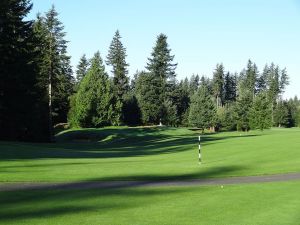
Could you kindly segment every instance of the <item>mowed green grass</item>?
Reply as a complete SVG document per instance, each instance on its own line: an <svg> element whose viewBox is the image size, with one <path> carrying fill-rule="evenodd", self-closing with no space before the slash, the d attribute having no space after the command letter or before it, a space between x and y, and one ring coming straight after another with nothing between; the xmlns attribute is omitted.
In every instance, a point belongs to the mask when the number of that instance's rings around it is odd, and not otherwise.
<svg viewBox="0 0 300 225"><path fill-rule="evenodd" d="M198 133L182 128L178 129L166 128L104 128L67 131L57 136L58 143L43 144L0 142L0 182L24 181L51 182L91 181L102 180L173 180L270 174L300 172L300 129L273 129L262 132L254 131L247 133L227 132L202 136L203 165L198 165ZM0 224L110 224L130 224L159 224L244 225L271 225L275 224L286 225L300 225L300 181L231 185L219 186L188 186L140 187L109 189L69 189L6 191L0 191Z"/></svg>
<svg viewBox="0 0 300 225"><path fill-rule="evenodd" d="M202 141L203 165L198 165L198 133L184 128L113 128L74 130L64 132L57 136L58 143L47 144L0 142L0 182L36 181L41 182L45 181L54 182L108 180L162 180L166 179L175 180L216 177L242 176L300 172L300 129L275 129L262 131L252 131L248 133L228 132L203 135Z"/></svg>
<svg viewBox="0 0 300 225"><path fill-rule="evenodd" d="M144 187L106 190L100 189L81 190L15 191L0 192L0 224L32 224L43 225L61 224L68 225L85 224L132 225L164 224L227 225L300 225L300 195L299 182L286 182L240 185L216 186L201 187L197 186L177 187Z"/></svg>

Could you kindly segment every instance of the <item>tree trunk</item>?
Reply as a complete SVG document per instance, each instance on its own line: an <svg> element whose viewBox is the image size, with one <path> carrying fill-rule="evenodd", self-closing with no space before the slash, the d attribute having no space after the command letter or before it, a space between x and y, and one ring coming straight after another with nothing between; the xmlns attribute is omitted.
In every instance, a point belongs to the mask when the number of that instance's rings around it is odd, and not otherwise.
<svg viewBox="0 0 300 225"><path fill-rule="evenodd" d="M49 125L48 123L49 128L50 142L53 142L53 129L52 112L52 81L53 71L52 58L51 60L52 54L52 34L50 37L49 49L50 55L50 65L48 79L48 92L49 104L48 102L49 110Z"/></svg>
<svg viewBox="0 0 300 225"><path fill-rule="evenodd" d="M53 139L53 130L52 113L52 74L51 69L49 72L48 83L49 81L48 86L48 96L49 100L48 104L49 114L49 121L48 119L49 125L48 123L49 129L50 140L52 143ZM51 65L50 67L52 67Z"/></svg>

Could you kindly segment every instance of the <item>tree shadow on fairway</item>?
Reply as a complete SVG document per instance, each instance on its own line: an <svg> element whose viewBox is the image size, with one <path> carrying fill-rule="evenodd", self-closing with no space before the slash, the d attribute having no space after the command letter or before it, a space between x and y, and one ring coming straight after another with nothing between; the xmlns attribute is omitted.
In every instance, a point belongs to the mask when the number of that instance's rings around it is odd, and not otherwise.
<svg viewBox="0 0 300 225"><path fill-rule="evenodd" d="M91 129L65 132L59 136L57 143L45 144L19 143L14 143L4 142L0 143L1 147L0 154L0 160L36 159L53 158L67 158L71 159L90 158L114 158L138 156L157 155L162 154L177 153L187 151L198 146L198 135L190 131L184 134L176 133L176 128L137 128L109 129L105 129ZM244 136L232 135L221 136L213 135L203 135L200 143L207 145L211 145L221 140L254 137L257 135L242 135ZM87 141L78 141L78 136L91 138Z"/></svg>
<svg viewBox="0 0 300 225"><path fill-rule="evenodd" d="M145 185L146 183L147 185L147 181L153 182L151 181L177 181L190 180L203 179L221 176L226 176L227 174L231 174L236 171L242 170L247 168L244 166L240 166L233 165L229 166L224 166L216 167L205 170L200 170L199 172L189 173L179 173L170 175L150 174L133 175L123 176L110 176L92 179L87 180L87 182L100 181L146 181Z"/></svg>
<svg viewBox="0 0 300 225"><path fill-rule="evenodd" d="M67 223L72 223L68 220L79 213L88 213L84 216L92 215L95 216L95 211L100 216L107 213L121 209L147 208L148 206L157 204L160 199L158 196L168 196L177 195L181 193L184 194L185 190L178 188L163 188L159 187L153 188L146 188L147 184L153 180L184 180L195 179L201 177L208 177L214 175L222 175L243 168L230 166L232 167L222 167L216 168L203 172L199 172L187 174L177 174L168 176L150 175L105 177L106 179L113 180L144 180L144 182L140 182L128 184L124 183L116 186L108 186L100 188L96 186L90 186L99 179L88 180L84 180L80 182L72 183L64 183L53 185L49 183L35 188L21 188L16 191L0 191L0 206L0 223L6 224L19 222L21 221L25 223L33 219L37 224L41 224L46 220L64 218ZM205 192L205 189L200 190Z"/></svg>

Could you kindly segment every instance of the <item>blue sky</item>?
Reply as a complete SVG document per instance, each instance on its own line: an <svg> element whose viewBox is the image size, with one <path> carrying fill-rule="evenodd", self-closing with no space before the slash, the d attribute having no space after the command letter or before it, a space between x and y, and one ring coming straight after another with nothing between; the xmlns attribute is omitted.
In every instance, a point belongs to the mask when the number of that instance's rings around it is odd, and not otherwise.
<svg viewBox="0 0 300 225"><path fill-rule="evenodd" d="M75 0L33 0L34 7L28 18L34 18L38 12L44 13L54 4L67 33L66 39L70 41L68 45L68 52L72 57L71 64L75 67L80 57L84 53L90 58L98 49L104 59L107 54L108 48L115 31L119 28L123 43L127 49L127 60L130 65L129 72L131 77L136 70L143 70L154 45L158 33L165 33L168 37L168 42L178 64L177 71L179 79L196 74L212 77L212 73L217 63L223 63L226 70L233 72L240 72L245 66L249 58L257 64L261 71L266 63L273 62L281 67L286 67L290 78L290 83L284 95L285 98L296 95L300 96L300 4L300 0L208 0L204 1L198 0L154 0L150 1L134 0L87 0L83 1Z"/></svg>

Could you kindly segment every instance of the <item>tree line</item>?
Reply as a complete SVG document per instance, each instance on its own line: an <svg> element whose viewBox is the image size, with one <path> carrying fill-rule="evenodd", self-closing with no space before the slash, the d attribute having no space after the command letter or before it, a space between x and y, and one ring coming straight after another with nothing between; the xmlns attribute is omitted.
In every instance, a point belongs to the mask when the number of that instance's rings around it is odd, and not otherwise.
<svg viewBox="0 0 300 225"><path fill-rule="evenodd" d="M264 129L274 126L291 127L300 125L300 102L297 98L286 100L282 100L282 95L288 83L287 71L272 63L265 66L260 73L255 63L249 60L245 68L239 73L232 73L225 70L223 64L217 64L212 79L197 74L179 81L176 77L176 64L165 34L159 34L143 71L137 71L131 80L129 76L126 49L123 44L120 32L116 31L109 47L109 53L104 59L97 50L92 58L88 58L84 54L80 59L75 72L75 79L70 62L70 57L67 52L67 42L63 24L59 21L57 12L54 7L44 14L38 14L34 21L26 21L26 16L33 6L29 0L3 0L0 4L1 33L0 40L0 54L2 58L0 65L0 139L5 140L51 141L53 136L53 125L68 122L71 127L95 127L127 125L131 126L146 125L189 126L214 130L235 130ZM106 66L112 70L107 72Z"/></svg>

